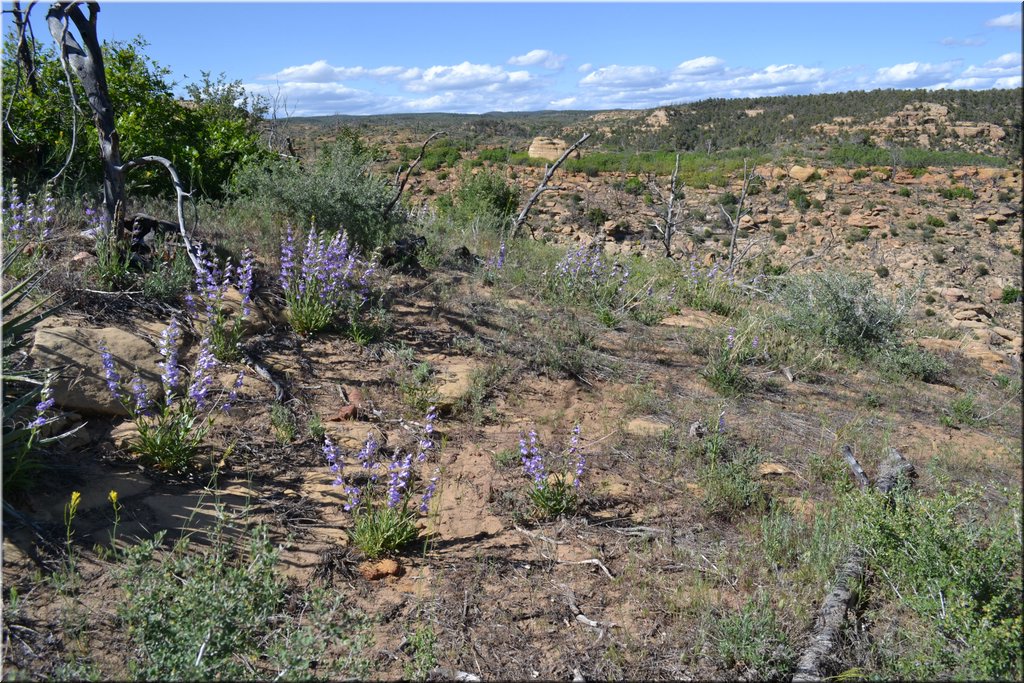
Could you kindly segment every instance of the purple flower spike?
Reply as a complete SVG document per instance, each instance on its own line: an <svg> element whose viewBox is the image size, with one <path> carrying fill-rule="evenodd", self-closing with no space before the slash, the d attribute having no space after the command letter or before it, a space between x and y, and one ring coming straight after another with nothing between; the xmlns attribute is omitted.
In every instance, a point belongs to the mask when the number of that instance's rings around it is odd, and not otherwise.
<svg viewBox="0 0 1024 683"><path fill-rule="evenodd" d="M580 447L580 439L581 427L577 423L572 430L569 444L568 459L571 461L575 460L575 470L574 487L579 489L586 464L586 460L585 455Z"/></svg>
<svg viewBox="0 0 1024 683"><path fill-rule="evenodd" d="M238 274L238 288L242 296L242 308L241 312L243 317L248 317L251 309L252 298L254 257L253 253L247 248L245 248L239 265Z"/></svg>
<svg viewBox="0 0 1024 683"><path fill-rule="evenodd" d="M525 439L520 439L520 449L522 456L522 463L526 474L534 480L535 484L539 485L543 483L546 478L546 473L543 460L543 457L537 444L537 435L535 430L531 430L528 435L529 442Z"/></svg>
<svg viewBox="0 0 1024 683"><path fill-rule="evenodd" d="M107 383L108 389L115 399L120 400L122 397L120 386L121 379L114 366L114 361L112 355L104 342L101 342L99 346L105 378Z"/></svg>
<svg viewBox="0 0 1024 683"><path fill-rule="evenodd" d="M227 399L221 408L225 412L229 411L237 399L237 395L243 384L245 372L242 369L237 376Z"/></svg>
<svg viewBox="0 0 1024 683"><path fill-rule="evenodd" d="M168 327L162 332L158 346L159 353L165 359L157 365L164 369L161 376L164 385L166 396L166 405L171 405L174 391L178 388L181 382L180 371L178 360L178 348L180 340L180 328L176 320L172 317Z"/></svg>
<svg viewBox="0 0 1024 683"><path fill-rule="evenodd" d="M343 480L340 474L341 467L339 461L340 455L338 449L329 438L325 438L322 449L327 460L330 471L334 474L336 478L332 485L336 486L341 485Z"/></svg>
<svg viewBox="0 0 1024 683"><path fill-rule="evenodd" d="M130 385L132 396L134 403L134 413L137 415L150 415L151 402L147 385L136 370L133 374Z"/></svg>
<svg viewBox="0 0 1024 683"><path fill-rule="evenodd" d="M429 503L435 493L440 474L440 470L435 467L434 475L430 480L423 493L420 506L419 508L421 513L426 514L429 509Z"/></svg>
<svg viewBox="0 0 1024 683"><path fill-rule="evenodd" d="M42 387L40 394L41 401L36 405L36 418L29 423L29 428L36 429L44 425L47 421L45 415L47 411L51 410L55 402L52 392L51 383L51 375L47 374L46 378Z"/></svg>
<svg viewBox="0 0 1024 683"><path fill-rule="evenodd" d="M188 393L198 409L203 411L207 406L208 393L213 381L212 372L217 364L209 338L203 338L200 343L200 349L195 368L192 374L192 379Z"/></svg>

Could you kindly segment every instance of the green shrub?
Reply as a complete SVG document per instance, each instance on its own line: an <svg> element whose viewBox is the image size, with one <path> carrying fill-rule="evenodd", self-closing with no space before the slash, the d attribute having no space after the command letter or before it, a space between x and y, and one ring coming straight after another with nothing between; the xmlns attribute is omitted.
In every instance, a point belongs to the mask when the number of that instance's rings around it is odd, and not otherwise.
<svg viewBox="0 0 1024 683"><path fill-rule="evenodd" d="M904 321L904 312L910 303L905 300L895 301L876 294L869 276L831 271L787 278L776 288L775 297L783 309L776 317L778 324L803 336L819 340L828 348L860 354L898 340Z"/></svg>
<svg viewBox="0 0 1024 683"><path fill-rule="evenodd" d="M103 46L105 74L118 133L121 158L126 160L145 155L160 155L174 162L184 183L199 195L222 197L228 179L239 163L271 157L266 145L261 139L260 130L266 107L262 99L249 96L238 81L213 80L204 72L199 82L186 86L188 104L179 100L169 79L171 73L144 54L147 42L138 37L131 41L106 42ZM15 53L16 40L5 42L3 69L3 101L11 104L3 130L3 176L22 179L29 190L52 176L63 166L71 145L73 121L75 126L76 159L61 178L64 187L76 193L80 187L96 187L102 182L103 170L99 161L99 144L90 115L78 115L74 121L69 111L66 79L54 47L38 44L34 56L38 89L25 88L24 77L14 78L19 69ZM173 190L164 169L146 167L131 171L127 176L129 193L153 196L170 194ZM89 111L84 91L76 79L74 85L80 107ZM22 85L14 97L14 88Z"/></svg>
<svg viewBox="0 0 1024 683"><path fill-rule="evenodd" d="M602 207L592 207L586 211L585 219L592 225L597 226L601 225L610 219L607 213Z"/></svg>
<svg viewBox="0 0 1024 683"><path fill-rule="evenodd" d="M504 148L486 148L479 151L477 157L479 160L495 163L508 163L511 156L511 150Z"/></svg>
<svg viewBox="0 0 1024 683"><path fill-rule="evenodd" d="M702 505L709 514L725 519L729 519L749 509L756 513L763 512L767 507L769 500L767 493L753 472L753 468L761 459L753 449L737 455L736 460L719 460L714 458L701 469L699 476L699 482L705 493Z"/></svg>
<svg viewBox="0 0 1024 683"><path fill-rule="evenodd" d="M755 597L749 600L740 610L724 615L713 624L711 633L722 667L731 673L741 669L757 680L780 680L790 675L795 656L795 650L785 629L775 616L775 603L765 591L759 591Z"/></svg>
<svg viewBox="0 0 1024 683"><path fill-rule="evenodd" d="M935 216L928 214L925 219L925 224L934 228L938 228L945 227L945 222L941 219Z"/></svg>
<svg viewBox="0 0 1024 683"><path fill-rule="evenodd" d="M963 186L955 185L941 190L940 195L944 198L950 200L961 199L976 200L976 193L971 189Z"/></svg>
<svg viewBox="0 0 1024 683"><path fill-rule="evenodd" d="M283 671L306 677L318 667L327 677L366 677L370 672L370 662L363 652L369 645L368 621L348 608L342 595L330 597L325 590L291 595L300 612L289 614L287 583L274 572L278 557L265 527L257 526L245 534L243 547L237 548L226 529L214 529L208 543L193 545L186 536L165 555L158 553L164 533L127 551L122 574L124 581L124 599L117 607L118 619L133 647L134 658L127 673L142 680L270 680ZM329 646L333 653L329 661L322 660Z"/></svg>
<svg viewBox="0 0 1024 683"><path fill-rule="evenodd" d="M485 170L474 174L465 173L449 201L439 201L437 205L441 212L463 226L476 226L497 232L507 227L511 216L517 207L519 199L518 189L510 185L499 172Z"/></svg>
<svg viewBox="0 0 1024 683"><path fill-rule="evenodd" d="M637 177L630 177L625 182L622 189L627 193L636 196L642 195L645 189L645 185L641 179Z"/></svg>
<svg viewBox="0 0 1024 683"><path fill-rule="evenodd" d="M900 197L909 198L911 195L911 191L908 187L903 187L899 189L898 194Z"/></svg>
<svg viewBox="0 0 1024 683"><path fill-rule="evenodd" d="M889 270L886 266L883 265L876 267L875 272L880 278L886 278L890 275Z"/></svg>
<svg viewBox="0 0 1024 683"><path fill-rule="evenodd" d="M801 187L797 186L790 189L787 193L787 197L792 203L795 208L802 213L808 209L811 205L807 192Z"/></svg>
<svg viewBox="0 0 1024 683"><path fill-rule="evenodd" d="M357 246L369 250L387 243L401 223L402 211L394 211L385 217L385 207L391 202L393 190L385 179L371 172L372 152L355 133L343 131L335 141L323 147L316 159L308 163L287 159L245 164L236 172L232 184L235 200L248 203L258 210L288 218L294 225L306 225L311 221L322 230L330 232L344 229Z"/></svg>
<svg viewBox="0 0 1024 683"><path fill-rule="evenodd" d="M912 378L929 383L936 383L945 377L949 370L948 364L936 355L915 345L900 345L892 344L880 349L875 360L883 374L896 378Z"/></svg>
<svg viewBox="0 0 1024 683"><path fill-rule="evenodd" d="M853 172L853 176L854 180L860 180L865 178L869 176L871 172L866 169L858 169Z"/></svg>
<svg viewBox="0 0 1024 683"><path fill-rule="evenodd" d="M863 501L861 542L866 546L869 565L885 578L876 583L885 607L877 603L865 616L875 624L872 650L880 660L879 677L894 679L1020 680L1022 673L1022 650L1020 644L1022 623L1021 542L1010 516L987 523L972 518L970 511L976 509L970 494L942 494L931 500L910 493L898 495L890 507L876 500ZM1008 507L1020 509L1019 492ZM879 622L899 617L900 625Z"/></svg>
<svg viewBox="0 0 1024 683"><path fill-rule="evenodd" d="M1017 302L1021 300L1021 291L1020 287L1008 286L1002 290L1000 301L1008 304Z"/></svg>

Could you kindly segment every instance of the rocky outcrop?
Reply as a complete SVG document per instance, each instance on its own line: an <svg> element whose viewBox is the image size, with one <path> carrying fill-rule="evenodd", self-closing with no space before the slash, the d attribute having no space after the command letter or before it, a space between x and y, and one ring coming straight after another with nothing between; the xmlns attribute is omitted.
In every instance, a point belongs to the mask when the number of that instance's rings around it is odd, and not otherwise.
<svg viewBox="0 0 1024 683"><path fill-rule="evenodd" d="M528 150L528 156L535 158L539 158L554 161L558 160L565 152L570 145L561 139L546 137L537 137L532 142ZM579 151L575 151L572 158L579 158Z"/></svg>
<svg viewBox="0 0 1024 683"><path fill-rule="evenodd" d="M115 327L91 328L67 326L58 326L37 329L31 354L36 368L51 368L61 373L53 384L54 400L59 407L86 415L125 416L129 413L110 393L105 380L99 348L101 342L105 343L113 357L117 373L127 381L136 369L146 383L150 397L158 397L162 392L157 362L158 354L154 346L147 341L127 331Z"/></svg>

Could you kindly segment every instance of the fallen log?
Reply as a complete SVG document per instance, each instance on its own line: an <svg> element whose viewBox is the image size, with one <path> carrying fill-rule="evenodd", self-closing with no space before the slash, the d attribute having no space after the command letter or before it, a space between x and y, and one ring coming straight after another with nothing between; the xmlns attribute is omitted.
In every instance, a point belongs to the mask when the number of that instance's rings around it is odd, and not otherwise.
<svg viewBox="0 0 1024 683"><path fill-rule="evenodd" d="M826 597L816 616L814 628L809 638L808 643L798 661L792 682L824 680L823 669L830 658L846 618L847 610L855 603L858 588L864 577L865 550L855 546L840 566L833 588ZM887 501L891 501L891 495L903 485L909 486L916 473L913 465L896 450L890 448L888 457L881 466L874 488L887 495ZM844 445L843 453L862 489L866 489L867 477L854 456L850 445Z"/></svg>

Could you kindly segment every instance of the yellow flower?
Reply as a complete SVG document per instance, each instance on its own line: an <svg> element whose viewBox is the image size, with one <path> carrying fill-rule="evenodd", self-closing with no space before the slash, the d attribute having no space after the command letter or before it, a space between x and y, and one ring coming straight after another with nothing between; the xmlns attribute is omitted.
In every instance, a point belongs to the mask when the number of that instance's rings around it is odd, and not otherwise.
<svg viewBox="0 0 1024 683"><path fill-rule="evenodd" d="M70 503L70 507L72 514L76 511L81 499L81 493L77 491L73 491L71 495Z"/></svg>
<svg viewBox="0 0 1024 683"><path fill-rule="evenodd" d="M111 490L108 495L108 499L112 504L116 505L118 500L118 494L115 490Z"/></svg>

